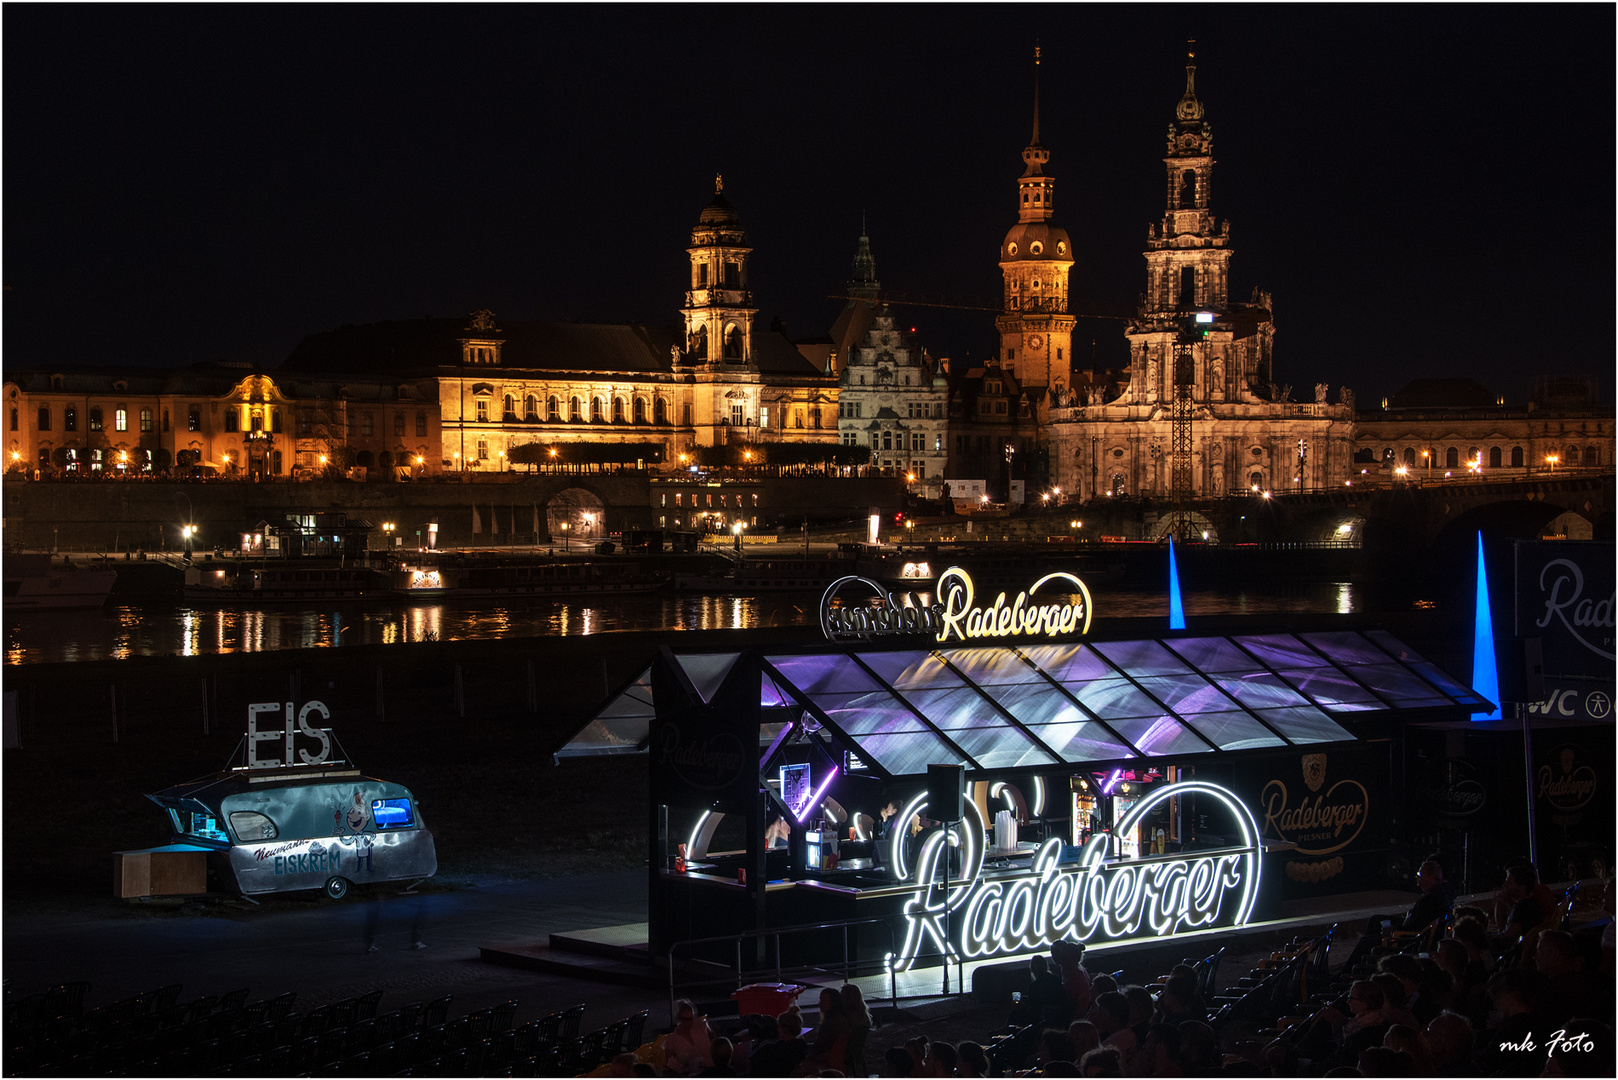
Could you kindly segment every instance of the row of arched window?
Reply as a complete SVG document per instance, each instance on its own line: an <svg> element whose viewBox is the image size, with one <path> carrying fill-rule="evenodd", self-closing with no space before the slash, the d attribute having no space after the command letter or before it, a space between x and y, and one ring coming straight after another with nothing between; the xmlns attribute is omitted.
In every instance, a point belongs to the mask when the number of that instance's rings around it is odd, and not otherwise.
<svg viewBox="0 0 1618 1080"><path fill-rule="evenodd" d="M1509 468L1523 468L1529 463L1523 446L1513 446L1507 451L1497 445L1482 451L1476 445L1466 449L1463 455L1460 447L1451 446L1443 449L1430 451L1432 466L1454 469L1479 461L1485 468L1503 468L1509 460ZM1571 467L1576 466L1595 467L1601 464L1600 448L1594 444L1584 447L1568 446L1560 450L1553 448L1546 451L1546 461L1555 456L1557 464ZM1402 463L1408 467L1426 466L1430 462L1417 447L1406 447L1402 453ZM1384 447L1383 460L1394 460L1397 452L1391 447Z"/></svg>
<svg viewBox="0 0 1618 1080"><path fill-rule="evenodd" d="M627 400L620 396L614 396L609 403L606 397L597 394L587 400L576 394L565 399L557 395L550 395L545 399L543 415L538 395L529 394L522 398L520 412L517 397L508 393L503 400L503 421L507 423L570 422L607 423L610 407L610 422L664 425L669 424L668 405L663 398L652 398L649 410L647 398L637 397Z"/></svg>

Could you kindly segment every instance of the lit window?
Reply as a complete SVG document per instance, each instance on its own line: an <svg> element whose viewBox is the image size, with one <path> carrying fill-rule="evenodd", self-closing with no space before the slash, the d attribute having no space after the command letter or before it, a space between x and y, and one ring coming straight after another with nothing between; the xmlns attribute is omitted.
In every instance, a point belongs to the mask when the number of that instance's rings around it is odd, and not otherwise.
<svg viewBox="0 0 1618 1080"><path fill-rule="evenodd" d="M268 840L276 839L278 835L277 827L270 818L260 813L248 811L236 811L229 815L230 825L240 842ZM210 835L201 829L193 827L191 832L202 835ZM205 815L192 814L193 818L205 817Z"/></svg>
<svg viewBox="0 0 1618 1080"><path fill-rule="evenodd" d="M115 430L121 432L127 431L128 427L127 410L120 407L115 410Z"/></svg>
<svg viewBox="0 0 1618 1080"><path fill-rule="evenodd" d="M478 422L488 422L489 418L489 402L485 399L480 399L476 401L475 415Z"/></svg>
<svg viewBox="0 0 1618 1080"><path fill-rule="evenodd" d="M151 432L153 429L153 411L149 408L143 408L140 413L140 432Z"/></svg>

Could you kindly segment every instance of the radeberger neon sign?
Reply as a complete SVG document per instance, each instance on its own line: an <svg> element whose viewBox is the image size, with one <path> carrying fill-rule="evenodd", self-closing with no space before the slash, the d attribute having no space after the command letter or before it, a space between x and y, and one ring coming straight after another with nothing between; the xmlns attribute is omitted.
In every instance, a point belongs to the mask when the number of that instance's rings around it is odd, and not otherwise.
<svg viewBox="0 0 1618 1080"><path fill-rule="evenodd" d="M976 605L975 584L967 571L953 566L938 577L934 602L924 605L915 593L886 592L879 583L860 576L847 576L832 582L821 599L820 626L828 640L867 640L877 636L929 634L937 641L1026 637L1058 638L1087 633L1091 619L1091 599L1086 586L1077 576L1064 572L1047 574L1008 603L1003 591L987 607ZM855 582L870 590L874 604L832 606L841 588ZM1032 597L1050 584L1066 584L1075 595L1056 602L1040 603Z"/></svg>
<svg viewBox="0 0 1618 1080"><path fill-rule="evenodd" d="M965 829L937 829L922 843L911 866L903 863L901 838L906 829L896 829L892 853L901 880L915 880L917 891L903 909L907 924L904 944L891 962L896 970L908 970L924 950L960 961L1044 948L1061 939L1085 942L1168 935L1223 924L1237 927L1250 921L1261 877L1259 828L1251 812L1228 790L1207 782L1185 781L1159 787L1139 801L1117 828L1120 835L1133 831L1160 802L1196 793L1229 809L1241 833L1241 845L1189 858L1106 863L1110 836L1093 836L1076 864L1060 865L1061 841L1052 838L1039 848L1028 871L990 881L983 880L982 821L975 805L968 804ZM939 862L949 848L961 849L960 880L941 881ZM920 795L905 808L899 820L908 821L926 805Z"/></svg>

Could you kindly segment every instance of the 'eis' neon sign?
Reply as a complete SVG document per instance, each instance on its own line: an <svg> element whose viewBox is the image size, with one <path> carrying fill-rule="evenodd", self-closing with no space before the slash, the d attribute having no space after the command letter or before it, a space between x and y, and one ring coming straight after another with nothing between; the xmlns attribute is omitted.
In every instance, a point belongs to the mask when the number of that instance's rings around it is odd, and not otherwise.
<svg viewBox="0 0 1618 1080"><path fill-rule="evenodd" d="M1196 793L1229 808L1243 837L1238 847L1182 859L1106 863L1110 836L1093 836L1076 864L1059 865L1061 841L1049 840L1037 851L1028 872L991 881L982 880L984 822L970 802L964 829L937 829L924 840L911 867L902 862L902 829L895 831L891 863L902 880L915 880L918 892L905 904L906 937L893 966L906 971L923 950L957 959L972 959L1042 948L1062 938L1083 942L1166 935L1210 927L1228 918L1228 925L1241 926L1251 919L1260 879L1259 829L1253 815L1228 790L1207 782L1185 781L1159 787L1139 801L1116 830L1123 836L1134 830L1151 810L1166 799ZM947 847L961 849L961 879L943 887L938 865ZM899 817L906 822L925 805L925 796L917 796Z"/></svg>

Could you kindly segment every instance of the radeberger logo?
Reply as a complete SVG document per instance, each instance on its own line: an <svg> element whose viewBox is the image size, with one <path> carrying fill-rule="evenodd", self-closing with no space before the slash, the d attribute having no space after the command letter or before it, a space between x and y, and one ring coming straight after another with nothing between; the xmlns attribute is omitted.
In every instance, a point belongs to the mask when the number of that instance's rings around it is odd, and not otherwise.
<svg viewBox="0 0 1618 1080"><path fill-rule="evenodd" d="M823 596L819 617L823 633L830 641L865 640L878 636L929 634L939 643L955 640L1031 637L1054 639L1087 633L1091 619L1091 598L1083 581L1065 571L1047 574L1008 603L1007 594L1001 591L988 606L977 605L974 581L965 570L953 566L938 576L935 602L924 605L915 593L886 592L878 583L860 576L847 576L832 583ZM862 603L850 603L840 598L841 590L855 584L866 596ZM1044 588L1046 594L1067 593L1062 599L1042 602L1033 598Z"/></svg>
<svg viewBox="0 0 1618 1080"><path fill-rule="evenodd" d="M1549 764L1540 766L1536 780L1537 796L1559 811L1572 811L1581 808L1592 800L1597 784L1597 776L1589 766L1576 765L1576 747L1564 746L1558 749L1557 770Z"/></svg>
<svg viewBox="0 0 1618 1080"><path fill-rule="evenodd" d="M1353 780L1339 780L1320 794L1316 794L1325 784L1327 754L1304 755L1301 765L1308 794L1304 794L1296 805L1291 804L1287 785L1279 779L1271 779L1261 793L1265 816L1263 833L1296 844L1298 854L1312 856L1331 854L1351 844L1363 829L1368 815L1368 793L1362 784Z"/></svg>
<svg viewBox="0 0 1618 1080"><path fill-rule="evenodd" d="M967 818L959 828L937 829L925 837L911 862L904 858L903 829L895 830L891 854L897 876L916 890L904 908L907 927L904 943L892 960L895 970L907 970L923 952L961 960L1046 948L1061 938L1080 942L1158 937L1218 925L1242 926L1250 920L1262 872L1259 830L1251 812L1227 790L1201 780L1162 785L1140 800L1118 826L1120 836L1134 830L1164 800L1194 794L1221 804L1234 816L1241 839L1238 845L1185 858L1156 858L1108 862L1110 835L1096 835L1086 844L1077 863L1061 863L1061 840L1049 839L1035 853L1029 871L983 879L983 822L975 803L966 803ZM960 848L960 876L942 880L940 864L950 848ZM900 813L899 820L908 821L925 806L925 795L917 795Z"/></svg>
<svg viewBox="0 0 1618 1080"><path fill-rule="evenodd" d="M665 724L662 730L662 764L670 767L685 781L695 787L706 789L723 788L735 780L747 759L739 739L727 732L712 736L705 745L681 745L681 730L678 726Z"/></svg>

